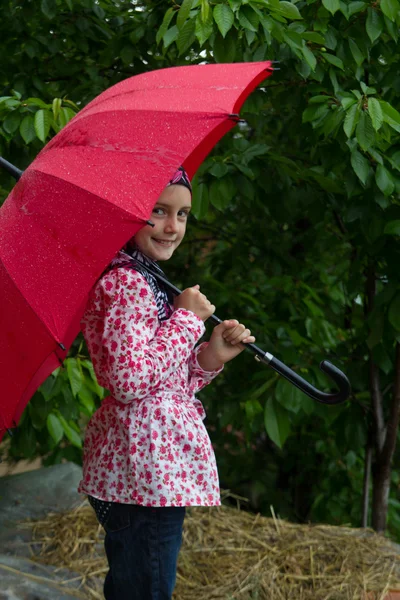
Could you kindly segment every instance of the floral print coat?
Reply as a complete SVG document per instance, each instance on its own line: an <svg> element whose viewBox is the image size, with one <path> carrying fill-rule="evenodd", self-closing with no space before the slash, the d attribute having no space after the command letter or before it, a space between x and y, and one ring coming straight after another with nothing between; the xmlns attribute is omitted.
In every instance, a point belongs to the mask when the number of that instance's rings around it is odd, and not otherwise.
<svg viewBox="0 0 400 600"><path fill-rule="evenodd" d="M121 267L112 269L102 277L91 293L82 322L82 330L87 343L99 384L111 392L90 420L87 429L84 450L83 478L79 487L80 492L102 500L151 506L208 506L220 504L219 483L214 453L203 421L205 414L202 403L194 396L220 372L206 372L198 364L197 355L202 346L195 346L205 331L204 322L190 311L180 309L173 311L171 317L160 324L156 304L149 285L141 274L129 268Z"/></svg>

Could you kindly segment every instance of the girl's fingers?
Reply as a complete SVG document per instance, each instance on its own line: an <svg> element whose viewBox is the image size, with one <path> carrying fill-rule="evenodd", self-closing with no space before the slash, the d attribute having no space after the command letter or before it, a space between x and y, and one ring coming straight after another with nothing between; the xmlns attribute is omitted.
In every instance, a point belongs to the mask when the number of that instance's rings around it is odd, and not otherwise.
<svg viewBox="0 0 400 600"><path fill-rule="evenodd" d="M242 342L251 335L250 329L246 329L244 325L241 324L236 327L227 335L224 336L225 341L229 343L234 344L240 343Z"/></svg>

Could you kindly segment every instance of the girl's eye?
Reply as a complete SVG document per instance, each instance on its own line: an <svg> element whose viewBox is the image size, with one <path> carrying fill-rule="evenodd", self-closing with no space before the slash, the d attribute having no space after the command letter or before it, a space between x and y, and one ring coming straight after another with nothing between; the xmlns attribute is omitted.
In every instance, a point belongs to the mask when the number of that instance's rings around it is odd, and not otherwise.
<svg viewBox="0 0 400 600"><path fill-rule="evenodd" d="M159 207L155 207L152 212L157 215L160 216L164 215L165 213L165 211L163 209Z"/></svg>
<svg viewBox="0 0 400 600"><path fill-rule="evenodd" d="M189 214L189 212L187 211L179 211L178 214L179 218L180 217L188 218Z"/></svg>

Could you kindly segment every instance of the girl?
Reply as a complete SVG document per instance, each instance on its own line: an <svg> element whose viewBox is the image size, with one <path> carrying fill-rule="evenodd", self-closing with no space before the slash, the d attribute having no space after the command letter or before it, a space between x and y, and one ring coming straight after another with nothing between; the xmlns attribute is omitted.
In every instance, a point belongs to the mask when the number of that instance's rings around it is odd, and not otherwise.
<svg viewBox="0 0 400 600"><path fill-rule="evenodd" d="M166 293L146 270L146 265L162 272L155 261L168 260L183 239L191 206L191 186L186 173L181 167L159 197L152 214L153 226L144 226L124 250L120 252L92 291L82 322L82 327L98 380L110 393L89 422L85 442L83 475L78 491L86 494L106 532L105 547L109 568L103 588L106 600L170 600L175 585L177 560L182 538L182 528L186 506L215 506L220 504L218 476L213 450L203 422L205 415L202 405L195 395L223 369L223 365L244 350L243 343L256 341L249 330L235 320L228 320L215 327L208 343L196 344L205 332L204 323L216 309L196 285L185 290L170 303Z"/></svg>

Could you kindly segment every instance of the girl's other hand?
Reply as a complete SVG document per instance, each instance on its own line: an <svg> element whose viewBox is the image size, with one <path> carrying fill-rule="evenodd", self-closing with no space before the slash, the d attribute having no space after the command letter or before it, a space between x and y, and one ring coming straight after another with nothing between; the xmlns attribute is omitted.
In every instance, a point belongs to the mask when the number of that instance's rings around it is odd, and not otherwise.
<svg viewBox="0 0 400 600"><path fill-rule="evenodd" d="M214 328L208 345L198 356L198 362L203 369L209 371L215 370L234 358L244 350L246 343L255 343L255 337L251 335L250 330L236 320L225 320Z"/></svg>
<svg viewBox="0 0 400 600"><path fill-rule="evenodd" d="M205 322L215 311L215 306L209 301L205 295L200 292L200 285L196 285L186 289L174 299L174 310L183 309L189 310L194 313Z"/></svg>

